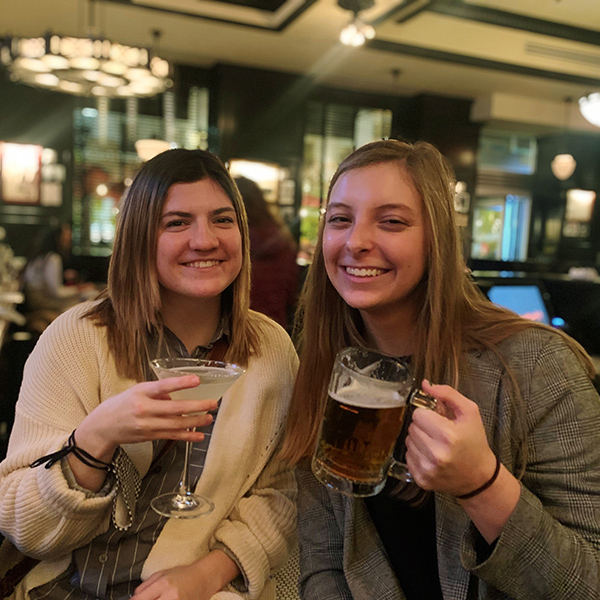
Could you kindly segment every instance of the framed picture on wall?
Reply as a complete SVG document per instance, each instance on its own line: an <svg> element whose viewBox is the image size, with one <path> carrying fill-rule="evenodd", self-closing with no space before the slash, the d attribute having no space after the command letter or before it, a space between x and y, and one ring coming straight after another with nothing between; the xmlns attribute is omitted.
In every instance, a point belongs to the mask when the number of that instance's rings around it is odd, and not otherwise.
<svg viewBox="0 0 600 600"><path fill-rule="evenodd" d="M0 142L0 196L3 202L7 203L28 204L39 204L40 200L41 165L42 147L37 145L20 144Z"/></svg>

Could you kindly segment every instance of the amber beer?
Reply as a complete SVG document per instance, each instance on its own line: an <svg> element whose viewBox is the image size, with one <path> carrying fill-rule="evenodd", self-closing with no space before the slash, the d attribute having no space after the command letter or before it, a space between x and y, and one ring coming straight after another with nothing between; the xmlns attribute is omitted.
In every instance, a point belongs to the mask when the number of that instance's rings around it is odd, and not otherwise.
<svg viewBox="0 0 600 600"><path fill-rule="evenodd" d="M406 361L363 348L350 347L342 350L336 356L328 390L329 394L324 411L321 429L312 462L313 473L321 483L343 493L354 496L371 496L377 494L384 486L388 474L403 480L408 472L405 465L393 460L393 450L402 429L404 414L415 382Z"/></svg>
<svg viewBox="0 0 600 600"><path fill-rule="evenodd" d="M358 495L357 488L363 489L369 495L377 493L381 488L385 479L387 466L401 429L407 402L392 388L386 395L379 389L375 398L354 393L341 389L337 394L329 394L323 422L321 434L315 459L317 470L326 469L333 474L353 483L354 495Z"/></svg>

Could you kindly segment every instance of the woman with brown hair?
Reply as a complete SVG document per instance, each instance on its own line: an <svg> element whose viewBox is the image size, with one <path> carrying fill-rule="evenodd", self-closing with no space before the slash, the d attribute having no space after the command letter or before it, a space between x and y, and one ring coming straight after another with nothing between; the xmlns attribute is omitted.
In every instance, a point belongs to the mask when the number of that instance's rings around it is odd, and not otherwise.
<svg viewBox="0 0 600 600"><path fill-rule="evenodd" d="M0 563L5 570L17 559L17 551L40 561L14 589L14 598L133 598L144 600L175 597L195 600L274 597L271 573L284 562L295 536L295 482L292 470L275 457L298 362L290 339L279 325L249 309L250 266L247 220L239 192L220 159L205 151L170 150L144 164L122 202L106 291L98 301L78 306L59 317L41 337L26 366L7 457L0 467L0 531L8 538L0 553ZM199 385L196 375L154 381L148 360L160 356L221 358L245 367L245 374L226 392L222 400L170 400L169 393ZM159 494L177 490L184 460L184 441L193 442L191 472L194 490L210 497L216 507L210 514L191 520L168 519L150 510L150 501Z"/></svg>
<svg viewBox="0 0 600 600"><path fill-rule="evenodd" d="M282 456L298 465L301 596L306 599L489 599L600 598L600 401L592 384L593 368L582 347L565 335L489 303L466 272L453 207L453 176L440 153L428 143L407 144L389 139L364 145L343 161L332 180L314 258L300 302L300 364ZM327 396L327 386L336 353L345 346L362 346L407 359L424 390L438 400L439 412L415 408L406 441L406 462L416 484L430 493L418 507L402 499L411 495L391 479L379 495L365 500L344 496L319 484L312 474L307 460L313 452Z"/></svg>

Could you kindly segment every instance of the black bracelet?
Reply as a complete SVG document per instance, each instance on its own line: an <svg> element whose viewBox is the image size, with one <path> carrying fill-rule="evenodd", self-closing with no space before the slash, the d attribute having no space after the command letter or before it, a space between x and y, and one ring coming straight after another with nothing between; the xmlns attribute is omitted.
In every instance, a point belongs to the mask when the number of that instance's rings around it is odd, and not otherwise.
<svg viewBox="0 0 600 600"><path fill-rule="evenodd" d="M75 438L75 430L73 430L66 445L62 449L58 451L42 457L36 460L29 465L32 469L45 463L45 468L48 469L54 464L71 453L81 462L90 467L96 469L110 471L112 464L100 460L94 457L84 450L76 445Z"/></svg>
<svg viewBox="0 0 600 600"><path fill-rule="evenodd" d="M477 495L486 490L494 483L498 476L500 471L501 463L498 457L496 455L496 465L495 470L491 478L484 484L480 487L469 493L457 496L455 497L462 500L469 499Z"/></svg>

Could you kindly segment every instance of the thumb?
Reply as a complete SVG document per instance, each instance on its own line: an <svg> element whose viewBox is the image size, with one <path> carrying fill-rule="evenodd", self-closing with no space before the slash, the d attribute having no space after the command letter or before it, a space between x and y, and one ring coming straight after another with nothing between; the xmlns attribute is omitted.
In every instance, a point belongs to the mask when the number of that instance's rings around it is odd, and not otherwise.
<svg viewBox="0 0 600 600"><path fill-rule="evenodd" d="M431 395L437 400L438 404L437 412L454 421L469 412L470 407L473 403L449 385L441 385L433 384L423 379L422 386L423 391Z"/></svg>

